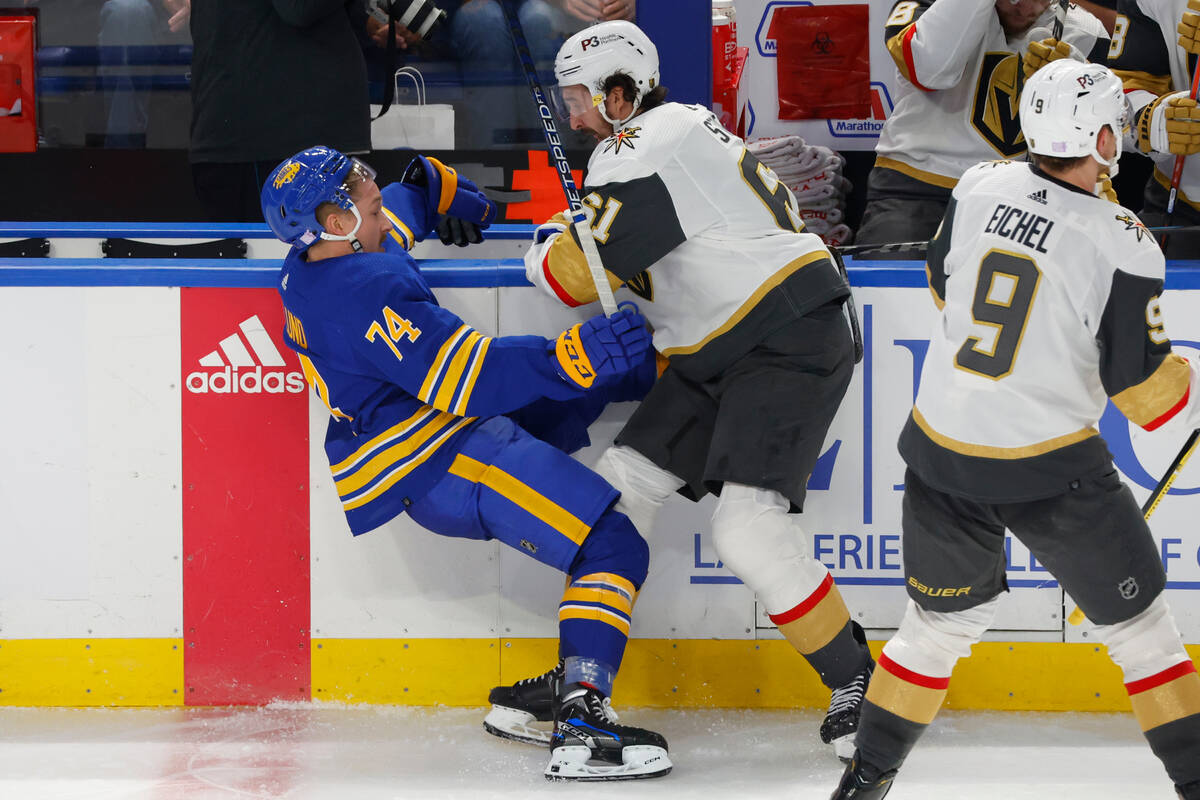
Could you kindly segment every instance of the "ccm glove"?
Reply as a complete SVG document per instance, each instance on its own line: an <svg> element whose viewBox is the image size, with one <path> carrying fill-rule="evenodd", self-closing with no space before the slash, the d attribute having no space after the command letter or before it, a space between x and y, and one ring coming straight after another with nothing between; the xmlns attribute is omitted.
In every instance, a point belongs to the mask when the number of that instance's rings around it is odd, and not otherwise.
<svg viewBox="0 0 1200 800"><path fill-rule="evenodd" d="M1069 58L1079 61L1084 61L1082 53L1067 42L1048 38L1038 41L1030 41L1027 51L1022 58L1022 68L1026 81L1040 68L1051 62L1065 58Z"/></svg>
<svg viewBox="0 0 1200 800"><path fill-rule="evenodd" d="M563 332L554 343L553 361L561 377L569 383L583 389L590 388L597 377L604 378L625 373L641 364L645 359L645 354L651 345L651 335L643 318L632 303L623 303L612 317L598 315Z"/></svg>
<svg viewBox="0 0 1200 800"><path fill-rule="evenodd" d="M426 188L429 207L434 213L458 218L472 223L481 229L486 229L496 219L497 207L472 181L459 175L456 170L434 158L416 156L405 170L403 182Z"/></svg>
<svg viewBox="0 0 1200 800"><path fill-rule="evenodd" d="M1186 92L1181 91L1161 96L1138 112L1136 123L1136 137L1138 149L1144 153L1157 152L1178 155L1190 155L1200 152L1200 108L1195 100L1191 99Z"/></svg>
<svg viewBox="0 0 1200 800"><path fill-rule="evenodd" d="M470 244L477 244L483 241L483 237L479 227L472 222L455 217L441 216L437 224L437 233L443 244L464 247Z"/></svg>
<svg viewBox="0 0 1200 800"><path fill-rule="evenodd" d="M1189 0L1187 7L1189 11L1183 13L1182 20L1176 28L1179 34L1178 45L1191 54L1200 54L1200 0Z"/></svg>

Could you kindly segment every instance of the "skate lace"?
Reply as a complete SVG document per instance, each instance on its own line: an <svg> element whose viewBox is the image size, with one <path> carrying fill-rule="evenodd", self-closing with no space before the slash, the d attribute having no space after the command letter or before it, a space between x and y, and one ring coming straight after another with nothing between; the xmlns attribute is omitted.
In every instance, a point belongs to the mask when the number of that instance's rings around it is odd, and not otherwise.
<svg viewBox="0 0 1200 800"><path fill-rule="evenodd" d="M611 699L608 697L603 697L597 694L590 694L587 698L587 704L591 712L596 715L601 717L610 723L617 723L619 720L617 713L611 708Z"/></svg>
<svg viewBox="0 0 1200 800"><path fill-rule="evenodd" d="M528 687L543 683L550 682L556 677L561 677L562 673L562 666L561 663L542 675L529 678L518 680L513 687Z"/></svg>
<svg viewBox="0 0 1200 800"><path fill-rule="evenodd" d="M833 715L845 711L851 710L861 703L864 696L869 674L865 671L859 673L851 682L842 687L833 690L829 708L828 715Z"/></svg>

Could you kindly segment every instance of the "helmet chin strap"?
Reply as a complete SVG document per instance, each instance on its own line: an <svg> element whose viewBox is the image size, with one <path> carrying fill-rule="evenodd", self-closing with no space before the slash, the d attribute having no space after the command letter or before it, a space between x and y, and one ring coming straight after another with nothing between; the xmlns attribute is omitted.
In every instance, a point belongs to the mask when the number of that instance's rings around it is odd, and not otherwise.
<svg viewBox="0 0 1200 800"><path fill-rule="evenodd" d="M596 103L596 107L603 118L614 127L614 131L619 130L635 115L637 109L636 105L624 119L615 119L609 115L606 105L607 95L597 95L594 97L600 97L600 101Z"/></svg>
<svg viewBox="0 0 1200 800"><path fill-rule="evenodd" d="M1112 159L1105 159L1098 150L1098 135L1092 146L1091 157L1101 165L1106 168L1106 173L1110 179L1118 174L1119 166L1119 161L1121 153L1121 142L1120 135L1113 131L1112 126L1106 124L1102 127L1107 127L1114 136L1115 142L1115 153Z"/></svg>
<svg viewBox="0 0 1200 800"><path fill-rule="evenodd" d="M354 253L361 252L363 248L356 235L363 221L361 216L355 204L352 203L349 208L356 220L354 228L346 235L337 235L322 231L320 238L324 240L335 241L348 241Z"/></svg>

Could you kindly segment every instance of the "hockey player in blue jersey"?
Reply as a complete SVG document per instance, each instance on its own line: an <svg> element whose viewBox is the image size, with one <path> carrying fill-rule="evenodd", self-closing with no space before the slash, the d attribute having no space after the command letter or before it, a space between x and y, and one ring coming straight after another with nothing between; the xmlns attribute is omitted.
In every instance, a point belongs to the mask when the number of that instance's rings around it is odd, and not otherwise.
<svg viewBox="0 0 1200 800"><path fill-rule="evenodd" d="M615 724L607 700L624 652L634 599L648 571L648 547L628 519L612 507L619 494L598 475L517 424L514 417L541 425L559 409L585 424L606 399L631 399L654 379L645 320L633 310L576 324L552 341L536 336L486 337L438 304L408 250L442 223L442 233L473 239L495 219L495 207L475 185L435 159L416 156L400 181L380 190L368 165L328 148L316 147L285 160L270 174L262 190L263 215L278 238L293 245L282 267L279 288L285 311L287 344L298 354L306 379L331 413L325 449L352 534L366 533L403 513L436 534L485 540L496 539L568 574L570 579L559 608L560 647L566 670L555 701L555 728L547 777L589 780L643 778L667 774L671 767L664 738L657 733ZM551 423L544 426L546 439L579 439Z"/></svg>

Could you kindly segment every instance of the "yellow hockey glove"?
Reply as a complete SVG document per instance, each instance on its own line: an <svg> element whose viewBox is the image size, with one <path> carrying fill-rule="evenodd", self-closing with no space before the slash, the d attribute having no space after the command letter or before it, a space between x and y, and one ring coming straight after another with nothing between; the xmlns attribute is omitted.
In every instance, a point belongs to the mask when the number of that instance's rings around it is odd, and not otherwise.
<svg viewBox="0 0 1200 800"><path fill-rule="evenodd" d="M1176 92L1161 96L1138 112L1136 124L1137 147L1144 153L1157 152L1178 155L1190 155L1200 152L1200 109L1196 100L1190 99L1187 92Z"/></svg>
<svg viewBox="0 0 1200 800"><path fill-rule="evenodd" d="M1066 41L1062 41L1051 38L1047 38L1040 41L1029 42L1028 48L1022 59L1022 67L1024 76L1027 81L1036 71L1050 62L1066 58L1073 58L1082 61L1082 55Z"/></svg>
<svg viewBox="0 0 1200 800"><path fill-rule="evenodd" d="M1181 21L1177 27L1179 35L1178 44L1186 51L1193 54L1200 54L1200 0L1189 0L1187 10L1183 13Z"/></svg>

